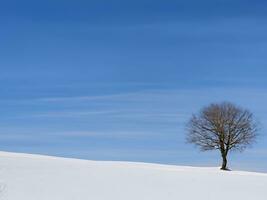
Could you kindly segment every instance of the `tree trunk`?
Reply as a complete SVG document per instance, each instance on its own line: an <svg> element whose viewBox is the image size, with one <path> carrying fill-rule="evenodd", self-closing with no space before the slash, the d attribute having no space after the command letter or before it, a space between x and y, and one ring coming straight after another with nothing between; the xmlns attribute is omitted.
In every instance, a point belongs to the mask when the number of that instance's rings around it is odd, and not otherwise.
<svg viewBox="0 0 267 200"><path fill-rule="evenodd" d="M222 163L221 170L227 170L227 155L223 154L222 155Z"/></svg>

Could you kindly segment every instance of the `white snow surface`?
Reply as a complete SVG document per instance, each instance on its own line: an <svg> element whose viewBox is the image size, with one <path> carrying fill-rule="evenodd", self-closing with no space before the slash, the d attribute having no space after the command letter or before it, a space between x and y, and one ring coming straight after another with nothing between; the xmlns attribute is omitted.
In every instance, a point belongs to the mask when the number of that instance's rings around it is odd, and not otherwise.
<svg viewBox="0 0 267 200"><path fill-rule="evenodd" d="M14 153L0 152L0 199L3 200L180 200L215 200L240 200L267 200L267 174L261 173L234 171L222 171L217 168L208 168L194 167L174 166L142 163L106 161L92 161L35 155Z"/></svg>

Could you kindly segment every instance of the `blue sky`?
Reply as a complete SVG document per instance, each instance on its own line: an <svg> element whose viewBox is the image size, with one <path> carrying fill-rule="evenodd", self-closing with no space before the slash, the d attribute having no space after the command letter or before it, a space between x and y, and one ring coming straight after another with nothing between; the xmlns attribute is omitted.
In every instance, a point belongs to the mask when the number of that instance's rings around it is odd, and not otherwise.
<svg viewBox="0 0 267 200"><path fill-rule="evenodd" d="M1 2L0 9L0 112L0 149L6 151L25 152L99 160L121 160L153 162L184 165L217 166L221 163L217 153L202 153L190 145L185 143L185 124L192 114L211 102L230 101L250 109L262 124L261 135L256 145L242 154L236 153L232 154L230 163L233 168L260 171L266 171L267 167L267 86L267 59L266 55L267 45L267 2L263 1L232 0L180 1L156 1L146 0L124 1L120 0L108 1L101 0L95 1L11 1Z"/></svg>

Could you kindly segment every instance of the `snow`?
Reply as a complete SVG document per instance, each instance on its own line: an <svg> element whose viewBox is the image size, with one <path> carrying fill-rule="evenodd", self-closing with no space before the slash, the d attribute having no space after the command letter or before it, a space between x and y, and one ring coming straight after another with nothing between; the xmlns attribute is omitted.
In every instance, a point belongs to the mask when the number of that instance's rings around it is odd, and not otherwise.
<svg viewBox="0 0 267 200"><path fill-rule="evenodd" d="M7 200L103 200L196 200L207 200L211 199L222 200L228 199L231 200L236 199L249 200L253 199L260 200L266 200L267 196L267 174L259 173L235 171L227 172L221 171L217 168L201 168L140 163L126 162L96 161L88 161L84 160L60 158L36 155L0 152L0 199Z"/></svg>

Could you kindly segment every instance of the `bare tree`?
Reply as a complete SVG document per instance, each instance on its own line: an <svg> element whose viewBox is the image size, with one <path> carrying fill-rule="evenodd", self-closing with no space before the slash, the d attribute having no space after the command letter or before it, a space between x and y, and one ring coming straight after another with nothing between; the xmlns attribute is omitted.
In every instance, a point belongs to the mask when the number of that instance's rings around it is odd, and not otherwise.
<svg viewBox="0 0 267 200"><path fill-rule="evenodd" d="M231 103L226 102L219 104L212 104L202 109L199 114L193 115L188 124L188 130L187 141L194 144L204 151L211 150L219 150L222 158L222 163L221 170L227 170L227 157L229 152L234 150L243 151L246 147L254 142L256 138L257 134L257 124L254 119L253 114L249 111L245 109L238 107Z"/></svg>

